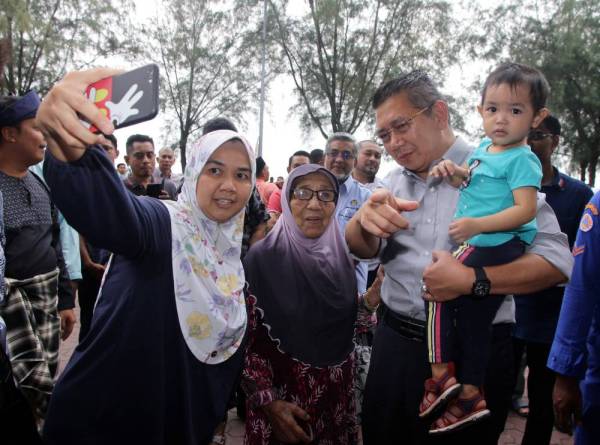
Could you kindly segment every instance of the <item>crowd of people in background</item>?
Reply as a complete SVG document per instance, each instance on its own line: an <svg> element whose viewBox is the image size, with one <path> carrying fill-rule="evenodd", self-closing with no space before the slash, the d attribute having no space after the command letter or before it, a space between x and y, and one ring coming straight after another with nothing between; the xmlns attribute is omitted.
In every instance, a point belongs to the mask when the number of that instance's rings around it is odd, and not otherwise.
<svg viewBox="0 0 600 445"><path fill-rule="evenodd" d="M203 124L201 137L188 147L184 173L174 173L175 151L169 147L157 148L151 135L136 134L120 142L111 123L83 95L86 86L115 72L104 68L69 74L41 100L37 93L0 97L0 277L0 442L8 444L224 444L227 411L237 403L248 445L291 443L338 444L497 444L511 407L522 410L516 383L527 365L528 412L523 444L548 445L554 427L576 435L576 445L600 441L600 285L595 252L600 248L599 195L552 164L552 155L560 144L561 123L545 106L550 89L542 73L523 64L505 63L496 68L486 80L479 105L485 136L477 148L455 134L450 122L448 105L433 79L420 70L401 75L379 86L372 99L376 130L373 139L357 140L351 133L333 132L321 148L288 147L287 177L271 177L269 168L230 119L218 117ZM57 372L60 341L70 337L76 322L80 324L78 345L60 377ZM398 165L385 177L377 176L385 153ZM82 116L102 132L96 135L79 125ZM115 164L123 145L125 163Z"/></svg>

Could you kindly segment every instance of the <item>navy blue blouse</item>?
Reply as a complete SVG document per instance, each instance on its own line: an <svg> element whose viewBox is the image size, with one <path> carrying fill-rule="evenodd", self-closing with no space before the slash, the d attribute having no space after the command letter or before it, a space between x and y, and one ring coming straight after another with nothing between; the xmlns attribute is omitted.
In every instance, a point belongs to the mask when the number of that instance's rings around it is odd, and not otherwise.
<svg viewBox="0 0 600 445"><path fill-rule="evenodd" d="M112 444L204 444L210 442L215 427L224 416L235 379L241 370L243 347L230 359L218 365L209 365L199 362L189 350L181 333L177 315L172 274L170 217L166 208L158 199L135 196L127 191L112 165L101 149L94 147L87 150L80 160L70 163L59 162L48 152L43 172L52 192L54 201L69 223L92 244L114 253L94 314L90 332L77 347L53 392L44 429L44 438L47 444Z"/></svg>

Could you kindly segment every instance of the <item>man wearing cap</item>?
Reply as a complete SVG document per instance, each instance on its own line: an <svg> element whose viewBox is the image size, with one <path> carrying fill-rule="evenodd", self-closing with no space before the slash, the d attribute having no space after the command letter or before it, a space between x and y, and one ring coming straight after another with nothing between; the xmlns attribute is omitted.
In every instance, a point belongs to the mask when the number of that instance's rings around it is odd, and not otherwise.
<svg viewBox="0 0 600 445"><path fill-rule="evenodd" d="M62 255L56 211L51 202L48 190L40 178L30 171L29 167L43 160L46 143L43 135L36 126L35 117L40 101L34 90L21 97L11 96L0 96L0 188L4 201L3 215L6 239L5 251L6 261L5 281L7 286L5 301L0 308L0 312L7 325L7 342L14 377L38 418L43 418L53 386L58 363L58 351L61 320L65 331L70 331L75 320L73 311L74 299Z"/></svg>

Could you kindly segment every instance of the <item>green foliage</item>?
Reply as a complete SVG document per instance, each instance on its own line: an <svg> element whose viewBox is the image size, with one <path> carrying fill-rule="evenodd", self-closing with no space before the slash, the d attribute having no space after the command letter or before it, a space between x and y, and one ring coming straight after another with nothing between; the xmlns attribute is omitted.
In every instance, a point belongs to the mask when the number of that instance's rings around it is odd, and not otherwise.
<svg viewBox="0 0 600 445"><path fill-rule="evenodd" d="M295 83L298 100L295 110L301 115L301 122L305 129L316 126L325 138L331 131L353 132L373 117L370 100L375 89L382 83L400 73L418 68L427 70L435 78L441 78L449 64L454 60L455 51L452 36L453 23L450 17L450 5L444 1L414 0L380 0L376 1L350 0L308 0L309 10L301 15L289 11L289 6L298 4L272 0L269 5L274 14L273 37L279 44L289 72Z"/></svg>
<svg viewBox="0 0 600 445"><path fill-rule="evenodd" d="M10 57L5 66L3 74L3 93L22 94L34 87L43 94L70 69L82 68L90 64L98 57L135 52L128 34L132 27L127 19L128 13L133 8L128 0L0 0L0 36L6 39Z"/></svg>
<svg viewBox="0 0 600 445"><path fill-rule="evenodd" d="M258 103L257 96L260 39L256 16L251 20L251 14L258 14L257 8L246 5L232 10L226 8L223 2L202 0L169 0L164 6L149 32L153 44L149 49L149 57L154 57L161 66L161 93L163 107L171 117L169 124L174 133L171 138L176 140L180 150L182 167L185 168L186 159L185 152L189 138L200 129L206 120L221 115L235 118L248 109L250 103Z"/></svg>
<svg viewBox="0 0 600 445"><path fill-rule="evenodd" d="M492 10L481 10L477 20L483 32L472 36L472 54L495 61L510 60L535 66L545 74L551 86L550 108L552 113L558 116L563 126L562 144L574 166L580 169L580 178L585 178L587 169L588 181L593 186L600 152L600 3L596 0L563 0L559 1L509 1Z"/></svg>

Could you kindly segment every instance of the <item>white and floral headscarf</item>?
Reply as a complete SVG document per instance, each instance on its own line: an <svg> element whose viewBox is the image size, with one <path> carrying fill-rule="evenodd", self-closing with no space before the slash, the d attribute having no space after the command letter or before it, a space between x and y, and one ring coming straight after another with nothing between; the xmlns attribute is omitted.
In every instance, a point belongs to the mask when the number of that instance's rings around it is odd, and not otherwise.
<svg viewBox="0 0 600 445"><path fill-rule="evenodd" d="M241 344L246 328L246 312L243 293L245 278L240 256L243 233L244 208L225 223L218 223L208 218L198 206L196 192L197 181L205 164L213 153L224 143L233 139L239 139L246 148L250 162L253 185L255 168L254 153L246 139L238 133L227 130L220 130L206 134L188 149L184 184L177 202L168 202L167 207L171 218L172 238L172 258L175 298L180 325L184 339L194 356L203 363L216 364L225 361L235 353Z"/></svg>

